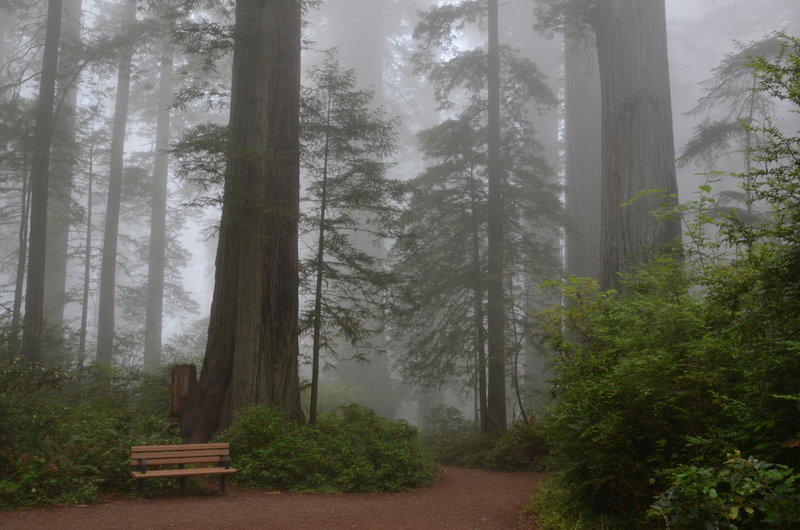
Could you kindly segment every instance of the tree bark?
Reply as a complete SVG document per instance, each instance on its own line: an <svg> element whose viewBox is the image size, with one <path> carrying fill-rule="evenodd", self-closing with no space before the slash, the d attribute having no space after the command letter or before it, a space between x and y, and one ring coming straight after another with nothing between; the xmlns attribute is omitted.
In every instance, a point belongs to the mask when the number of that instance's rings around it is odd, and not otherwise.
<svg viewBox="0 0 800 530"><path fill-rule="evenodd" d="M216 278L210 318L208 343L198 388L181 419L183 435L191 441L208 440L216 432L230 425L236 412L244 407L255 404L279 407L292 421L303 421L298 378L298 251L299 189L299 118L301 19L300 1L292 0L239 0L236 4L230 131L231 147L224 192L216 265Z"/></svg>
<svg viewBox="0 0 800 530"><path fill-rule="evenodd" d="M39 362L44 360L42 341L44 330L44 296L48 186L50 167L50 149L52 138L54 115L55 85L58 64L59 44L61 30L62 0L49 0L48 6L43 63L36 114L36 123L34 133L34 153L31 170L31 212L27 278L23 338L23 355L32 362Z"/></svg>
<svg viewBox="0 0 800 530"><path fill-rule="evenodd" d="M69 247L69 232L73 221L72 202L73 175L76 162L75 118L78 96L77 72L78 68L77 52L80 41L80 32L82 5L81 0L65 0L63 5L62 56L58 87L59 101L57 108L55 135L53 139L53 162L49 187L46 262L44 294L45 317L48 324L56 328L63 327L64 310L67 299L66 290L67 266Z"/></svg>
<svg viewBox="0 0 800 530"><path fill-rule="evenodd" d="M475 178L471 167L470 169L470 212L472 239L472 262L473 282L476 368L476 383L479 427L481 432L489 432L490 427L488 419L487 404L486 342L484 302L483 271L480 252L480 222L477 207L478 202Z"/></svg>
<svg viewBox="0 0 800 530"><path fill-rule="evenodd" d="M127 123L133 48L133 42L127 39L121 50L118 74L117 89L110 155L110 173L102 256L98 316L97 363L109 365L113 364L113 345L115 325L115 306L116 266L123 169L125 133ZM126 5L123 26L130 29L136 22L136 0L126 0Z"/></svg>
<svg viewBox="0 0 800 530"><path fill-rule="evenodd" d="M498 15L498 0L488 0L488 274L487 278L488 354L487 405L489 430L495 432L505 430L507 421L506 416L505 314L503 273L504 269L504 228L503 224L504 212L502 189L504 179L503 174L500 147L500 66Z"/></svg>
<svg viewBox="0 0 800 530"><path fill-rule="evenodd" d="M668 64L665 7L664 0L600 0L595 5L591 22L595 30L600 70L602 101L602 166L601 287L620 289L620 272L631 272L647 262L656 251L679 240L681 230L678 218L658 219L650 213L665 205L677 203L677 191ZM625 206L621 206L645 190L663 190L663 193L646 195Z"/></svg>
<svg viewBox="0 0 800 530"><path fill-rule="evenodd" d="M145 344L143 364L145 372L154 373L161 366L161 358L164 281L166 262L168 171L169 158L168 153L170 133L170 105L172 101L173 77L173 47L168 34L162 42L162 51L158 102L155 163L152 184L152 203L146 310Z"/></svg>
<svg viewBox="0 0 800 530"><path fill-rule="evenodd" d="M600 191L602 161L601 154L601 111L599 70L596 49L593 40L567 33L565 37L566 43L565 65L566 153L566 207L572 224L567 232L566 253L566 270L569 275L600 279L600 242L601 238Z"/></svg>

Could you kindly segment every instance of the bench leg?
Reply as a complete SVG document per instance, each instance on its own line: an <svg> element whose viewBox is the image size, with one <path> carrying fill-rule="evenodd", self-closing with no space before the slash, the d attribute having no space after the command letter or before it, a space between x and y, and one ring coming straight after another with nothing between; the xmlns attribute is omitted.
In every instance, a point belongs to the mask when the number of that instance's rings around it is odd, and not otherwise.
<svg viewBox="0 0 800 530"><path fill-rule="evenodd" d="M142 479L137 479L137 493L141 495L143 491L143 486L144 480Z"/></svg>
<svg viewBox="0 0 800 530"><path fill-rule="evenodd" d="M225 487L226 475L220 475L220 492L221 494L225 494Z"/></svg>
<svg viewBox="0 0 800 530"><path fill-rule="evenodd" d="M180 478L179 476L180 490L183 495L185 492L186 481L186 477L185 476L181 476Z"/></svg>

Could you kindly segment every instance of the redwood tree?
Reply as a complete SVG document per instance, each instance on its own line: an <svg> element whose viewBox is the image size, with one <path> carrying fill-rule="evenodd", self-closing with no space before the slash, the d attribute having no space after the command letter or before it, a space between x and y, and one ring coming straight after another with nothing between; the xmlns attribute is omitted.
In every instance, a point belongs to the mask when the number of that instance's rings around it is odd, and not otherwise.
<svg viewBox="0 0 800 530"><path fill-rule="evenodd" d="M668 63L665 7L664 0L598 0L590 12L589 21L595 30L602 94L601 285L606 288L620 288L618 272L631 271L649 259L653 251L677 241L681 234L679 219L654 216L652 212L664 204L676 202L677 192ZM642 191L661 190L641 197L633 201Z"/></svg>
<svg viewBox="0 0 800 530"><path fill-rule="evenodd" d="M152 181L152 201L148 271L145 341L143 364L145 371L155 372L161 364L161 352L163 309L166 257L168 173L169 158L168 153L170 133L170 106L172 102L173 80L173 57L174 53L170 34L163 38L161 45L161 60L156 133L156 155Z"/></svg>
<svg viewBox="0 0 800 530"><path fill-rule="evenodd" d="M601 125L600 82L598 74L596 49L593 42L582 38L575 29L565 34L565 61L564 65L565 89L565 137L566 205L571 222L567 232L566 249L566 272L571 275L600 279L600 229L601 225L600 204L601 162Z"/></svg>
<svg viewBox="0 0 800 530"><path fill-rule="evenodd" d="M63 325L65 305L67 301L66 287L70 229L74 215L72 208L73 175L75 171L77 154L76 143L76 110L78 102L78 73L80 69L79 61L82 0L64 0L58 89L60 101L57 106L55 135L53 139L53 165L49 182L46 257L46 272L44 290L44 306L48 323L59 327Z"/></svg>
<svg viewBox="0 0 800 530"><path fill-rule="evenodd" d="M55 83L56 77L61 26L62 0L49 0L48 6L43 63L36 114L36 123L34 133L34 153L31 170L31 212L28 271L26 289L23 346L23 352L26 358L32 361L43 361L42 342L42 335L44 331L44 296L47 208L47 197L50 166L50 149L54 118Z"/></svg>
<svg viewBox="0 0 800 530"><path fill-rule="evenodd" d="M293 421L302 421L298 371L298 251L299 189L299 115L301 24L301 6L298 0L239 0L236 4L230 122L230 144L216 263L216 275L205 358L199 382L192 384L180 408L182 433L190 441L203 441L230 424L239 408L256 404L279 407Z"/></svg>
<svg viewBox="0 0 800 530"><path fill-rule="evenodd" d="M497 0L488 0L488 74L487 78L488 92L488 162L487 166L488 180L488 274L487 278L488 356L487 397L488 429L492 431L500 431L506 429L505 354L505 319L504 296L504 229L503 225L504 213L504 202L502 191L504 177L503 173L500 148L500 55Z"/></svg>
<svg viewBox="0 0 800 530"><path fill-rule="evenodd" d="M115 326L115 302L117 251L123 170L125 134L127 122L133 49L134 43L129 39L125 39L120 52L116 97L110 155L110 172L102 256L98 315L97 362L110 365L113 361L113 345ZM123 26L130 31L136 20L136 0L126 0L125 12L123 16Z"/></svg>

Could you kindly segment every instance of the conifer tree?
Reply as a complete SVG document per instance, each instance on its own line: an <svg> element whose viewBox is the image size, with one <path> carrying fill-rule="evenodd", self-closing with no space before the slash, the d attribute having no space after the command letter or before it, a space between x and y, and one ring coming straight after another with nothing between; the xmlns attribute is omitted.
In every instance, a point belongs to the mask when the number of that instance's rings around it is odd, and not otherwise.
<svg viewBox="0 0 800 530"><path fill-rule="evenodd" d="M440 6L424 14L415 32L420 47L415 59L419 71L429 74L441 109L450 111L454 117L420 135L427 156L436 161L418 180L419 192L414 195L407 228L427 241L421 247L399 247L400 271L416 270L424 280L409 280L406 298L400 308L402 336L408 336L404 364L407 373L439 382L444 374L474 371L480 395L482 431L496 431L506 428L506 347L511 335L505 321L510 312L508 289L518 278L519 267L551 262L552 251L535 232L558 217L558 201L548 180L552 172L541 156L541 146L535 141L529 111L537 105L555 105L555 99L533 63L519 56L510 46L490 45L488 49L460 50L455 44L454 28L484 20L488 12L486 2L463 2ZM538 258L529 252L536 247L542 252ZM446 59L440 60L437 54L446 50ZM424 311L416 304L426 299ZM429 241L427 231L439 237ZM438 195L437 205L427 200ZM444 255L445 245L452 249Z"/></svg>
<svg viewBox="0 0 800 530"><path fill-rule="evenodd" d="M351 346L362 361L374 346L369 338L377 332L368 325L376 322L374 301L389 285L391 277L384 269L382 260L360 244L365 238L379 244L382 238L390 236L397 217L397 204L402 198L404 185L386 176L390 163L386 160L394 151L396 121L386 118L381 110L370 110L373 92L356 89L355 71L340 68L335 55L330 54L324 64L309 73L313 86L304 91L302 119L302 167L310 182L306 197L311 209L306 215L309 232L317 237L314 253L300 265L314 306L305 312L304 319L312 336L312 368L310 422L316 421L321 351L335 354L337 339Z"/></svg>

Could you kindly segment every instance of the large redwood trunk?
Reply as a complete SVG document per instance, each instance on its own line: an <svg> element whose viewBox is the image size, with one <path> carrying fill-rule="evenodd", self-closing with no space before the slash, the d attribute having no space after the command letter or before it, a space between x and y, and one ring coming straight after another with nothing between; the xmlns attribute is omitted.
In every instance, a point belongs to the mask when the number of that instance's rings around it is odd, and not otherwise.
<svg viewBox="0 0 800 530"><path fill-rule="evenodd" d="M208 343L198 388L192 395L180 421L184 436L191 441L205 441L232 422L237 411L246 406L257 404L281 408L291 420L302 421L298 372L298 264L300 33L301 12L300 3L293 0L239 0L236 6L235 41L230 124L231 149L225 186L216 265L216 279L210 318Z"/></svg>
<svg viewBox="0 0 800 530"><path fill-rule="evenodd" d="M602 94L602 172L601 285L606 288L620 288L619 273L631 271L648 261L659 248L676 242L680 236L680 221L676 218L658 219L651 214L661 206L677 203L677 192L668 63L665 8L664 0L600 0L595 4L591 22L595 30L599 62ZM626 206L621 206L646 190L663 190L662 194L650 194Z"/></svg>
<svg viewBox="0 0 800 530"><path fill-rule="evenodd" d="M596 49L593 42L589 42L581 36L571 33L565 36L565 104L566 114L565 133L566 193L566 206L571 223L567 232L566 251L566 271L570 275L600 279L600 246L601 216L600 212L601 166L601 114L599 70Z"/></svg>
<svg viewBox="0 0 800 530"><path fill-rule="evenodd" d="M498 0L488 0L488 199L488 276L487 280L488 356L487 396L488 429L495 432L505 430L507 422L506 410L505 308L504 285L504 231L503 220L505 215L502 189L504 180L500 148L501 137L500 118L500 60L498 14Z"/></svg>
<svg viewBox="0 0 800 530"><path fill-rule="evenodd" d="M31 170L31 193L30 230L23 338L23 354L30 361L44 361L44 355L42 342L44 330L44 296L47 208L47 198L50 168L50 151L54 118L55 84L61 28L62 2L58 0L49 0L48 7L43 63L36 114L36 123L34 133L34 153Z"/></svg>
<svg viewBox="0 0 800 530"><path fill-rule="evenodd" d="M76 131L76 112L78 97L78 87L80 36L82 0L65 0L63 7L60 70L58 88L60 102L56 118L55 135L53 139L53 163L49 182L45 281L44 290L45 319L48 325L58 328L63 326L65 305L68 300L66 289L70 229L75 215L72 208L73 177L77 158Z"/></svg>

